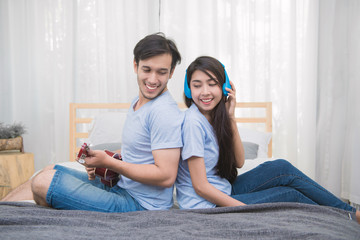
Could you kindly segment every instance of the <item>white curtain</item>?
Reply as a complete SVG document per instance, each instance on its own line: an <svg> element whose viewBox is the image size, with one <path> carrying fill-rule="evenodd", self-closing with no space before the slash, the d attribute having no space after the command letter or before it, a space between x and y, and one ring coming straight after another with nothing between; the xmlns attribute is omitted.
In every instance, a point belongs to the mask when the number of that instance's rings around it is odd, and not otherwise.
<svg viewBox="0 0 360 240"><path fill-rule="evenodd" d="M349 1L324 1L320 1L320 14L319 49L319 68L317 106L318 104L317 123L317 135L316 180L337 195L352 202L360 204L360 157L357 152L360 146L360 43L360 2L355 0Z"/></svg>
<svg viewBox="0 0 360 240"><path fill-rule="evenodd" d="M208 55L216 57L225 65L231 79L237 85L237 101L273 101L273 152L274 156L287 159L310 176L314 178L315 168L316 108L317 70L318 1L276 1L260 0L254 1L220 0L174 0L161 2L161 18L160 29L176 39L184 58L183 64L179 68L175 74L175 79L169 86L175 85L174 81L182 81L186 67L199 55ZM182 91L172 92L180 99Z"/></svg>
<svg viewBox="0 0 360 240"><path fill-rule="evenodd" d="M24 136L25 150L35 154L35 166L37 170L48 164L68 160L68 106L70 102L128 102L138 93L132 66L133 57L132 50L137 41L148 34L161 31L176 41L183 58L182 64L178 66L168 88L177 102L182 100L183 79L186 67L199 55L209 55L218 58L226 67L230 78L237 85L237 101L273 101L273 157L285 158L338 196L360 203L359 179L354 172L360 167L355 150L359 143L359 101L357 93L359 89L359 25L359 3L355 0L344 1L300 0L295 1L277 0L139 0L126 1L106 0L0 0L0 121L7 123L22 122L27 126L28 133Z"/></svg>
<svg viewBox="0 0 360 240"><path fill-rule="evenodd" d="M0 53L1 91L0 99L1 105L1 116L0 121L5 123L22 122L27 128L27 132L24 136L25 151L35 153L35 170L40 169L49 164L68 160L69 138L69 102L129 102L137 93L137 87L135 75L133 71L133 48L139 39L148 34L159 31L158 11L159 7L159 0L109 1L81 0L77 1L69 0L0 0Z"/></svg>

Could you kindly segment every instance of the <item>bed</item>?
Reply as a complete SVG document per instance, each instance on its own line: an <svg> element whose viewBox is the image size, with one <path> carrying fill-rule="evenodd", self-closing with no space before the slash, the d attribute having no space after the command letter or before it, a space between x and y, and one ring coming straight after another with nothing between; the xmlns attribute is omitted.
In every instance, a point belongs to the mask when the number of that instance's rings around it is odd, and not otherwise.
<svg viewBox="0 0 360 240"><path fill-rule="evenodd" d="M148 211L124 213L102 213L86 211L75 211L57 210L39 206L30 201L20 202L0 202L0 239L58 239L75 238L86 239L90 238L149 239L296 239L360 239L360 226L349 212L329 207L311 205L296 203L273 203L249 205L240 207L227 207L211 209L185 210L178 209L175 202L173 209L161 211ZM129 103L94 103L88 104L70 103L69 161L61 164L81 170L82 166L74 161L79 148L84 141L92 144L93 148L115 150L121 148L121 129ZM239 174L248 171L263 162L273 160L271 135L272 129L272 105L268 102L254 103L238 103L236 113L239 131L245 146L246 158L244 167L239 170ZM180 109L185 109L184 104L179 104Z"/></svg>

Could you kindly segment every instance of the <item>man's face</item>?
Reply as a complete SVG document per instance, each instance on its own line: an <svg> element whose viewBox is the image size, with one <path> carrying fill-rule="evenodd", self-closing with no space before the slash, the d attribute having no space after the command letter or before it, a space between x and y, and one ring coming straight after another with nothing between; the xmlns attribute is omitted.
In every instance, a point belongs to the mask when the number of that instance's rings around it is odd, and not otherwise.
<svg viewBox="0 0 360 240"><path fill-rule="evenodd" d="M139 87L139 101L141 105L142 105L160 95L167 90L167 84L173 73L171 70L171 66L172 58L170 54L163 54L161 55L155 56L144 60L140 60L138 66L134 60L134 70L137 75L137 79Z"/></svg>

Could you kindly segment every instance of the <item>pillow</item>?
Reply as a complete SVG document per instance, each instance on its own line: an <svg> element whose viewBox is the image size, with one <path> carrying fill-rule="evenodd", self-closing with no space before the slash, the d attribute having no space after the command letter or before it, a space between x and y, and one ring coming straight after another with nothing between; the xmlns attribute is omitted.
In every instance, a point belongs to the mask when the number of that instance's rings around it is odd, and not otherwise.
<svg viewBox="0 0 360 240"><path fill-rule="evenodd" d="M90 131L89 138L89 143L94 146L97 145L102 144L117 143L121 143L122 137L122 131L125 121L127 113L123 112L105 112L107 113L102 113L95 117L93 122L93 126Z"/></svg>
<svg viewBox="0 0 360 240"><path fill-rule="evenodd" d="M106 150L113 151L120 150L121 148L121 143L101 143L103 144L94 145L90 145L90 148L93 150Z"/></svg>
<svg viewBox="0 0 360 240"><path fill-rule="evenodd" d="M271 133L267 132L263 132L255 130L239 127L238 126L238 130L241 138L243 142L249 142L254 143L258 145L258 148L257 157L261 158L265 158L269 156L267 154L268 150L268 145L271 139L272 135Z"/></svg>
<svg viewBox="0 0 360 240"><path fill-rule="evenodd" d="M100 114L94 118L93 125L89 135L89 140L88 142L92 145L92 149L96 150L97 149L102 150L106 149L112 151L117 150L121 148L122 135L122 131L126 118L127 112L106 112ZM245 159L251 159L267 157L268 145L271 139L271 133L263 132L246 128L238 127L239 133L244 145L245 153Z"/></svg>
<svg viewBox="0 0 360 240"><path fill-rule="evenodd" d="M251 142L242 142L243 144L245 155L245 159L256 159L258 154L259 145Z"/></svg>

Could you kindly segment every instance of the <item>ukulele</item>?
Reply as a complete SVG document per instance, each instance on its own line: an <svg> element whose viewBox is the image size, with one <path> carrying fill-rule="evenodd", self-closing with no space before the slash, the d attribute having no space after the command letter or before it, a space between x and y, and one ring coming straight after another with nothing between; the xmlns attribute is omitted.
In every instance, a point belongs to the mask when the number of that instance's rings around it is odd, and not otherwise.
<svg viewBox="0 0 360 240"><path fill-rule="evenodd" d="M95 168L95 175L99 177L102 183L110 187L112 187L118 182L119 178L119 173L113 171L107 168ZM87 151L91 149L89 147L85 142L81 147L78 154L78 160L77 160L80 164L84 164L85 162L85 158L89 156ZM118 160L122 160L122 158L120 154L116 153L106 150L104 150L106 154Z"/></svg>

